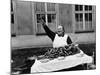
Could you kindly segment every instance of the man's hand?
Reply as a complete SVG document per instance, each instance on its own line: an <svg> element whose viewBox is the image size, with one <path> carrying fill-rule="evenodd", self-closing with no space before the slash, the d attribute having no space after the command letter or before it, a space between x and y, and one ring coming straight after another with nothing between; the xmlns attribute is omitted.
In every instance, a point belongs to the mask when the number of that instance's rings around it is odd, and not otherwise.
<svg viewBox="0 0 100 75"><path fill-rule="evenodd" d="M41 18L40 17L39 23L43 25L43 26L46 25L43 19Z"/></svg>

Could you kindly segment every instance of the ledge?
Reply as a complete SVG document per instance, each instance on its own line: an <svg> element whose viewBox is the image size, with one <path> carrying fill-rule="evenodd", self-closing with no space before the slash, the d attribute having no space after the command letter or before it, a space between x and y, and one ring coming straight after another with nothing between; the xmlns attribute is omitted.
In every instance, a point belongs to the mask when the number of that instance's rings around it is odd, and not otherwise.
<svg viewBox="0 0 100 75"><path fill-rule="evenodd" d="M74 33L91 33L95 31L93 30L89 31L77 31Z"/></svg>
<svg viewBox="0 0 100 75"><path fill-rule="evenodd" d="M48 35L45 33L38 33L35 35L40 36Z"/></svg>

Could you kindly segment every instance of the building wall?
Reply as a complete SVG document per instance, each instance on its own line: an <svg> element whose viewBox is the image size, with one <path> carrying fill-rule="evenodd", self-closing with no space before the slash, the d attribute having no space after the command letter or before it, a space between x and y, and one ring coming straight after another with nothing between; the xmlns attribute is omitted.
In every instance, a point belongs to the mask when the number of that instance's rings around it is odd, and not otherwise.
<svg viewBox="0 0 100 75"><path fill-rule="evenodd" d="M22 36L17 36L16 38L12 38L11 41L12 41L11 45L13 49L20 48L29 48L32 47L30 48L41 47L52 47L52 42L50 38L46 36L40 36L28 35L24 35ZM70 36L73 42L80 44L86 44L95 43L96 39L95 35L97 34L93 33L89 33L85 34L87 33L79 34L69 34L71 33L67 34Z"/></svg>
<svg viewBox="0 0 100 75"><path fill-rule="evenodd" d="M16 16L15 21L15 27L12 26L12 28L16 29L15 30L11 29L16 32L17 36L17 37L12 38L12 47L14 48L29 47L33 47L48 46L52 46L52 41L46 36L39 36L35 35L36 33L36 25L35 21L36 21L34 17L34 3L30 2L22 1L16 1L15 4L15 18ZM73 32L73 18L72 14L73 16L72 5L70 4L59 4L59 15L58 13L59 18L58 16L59 24L60 24L64 26L65 30L66 33L69 34L69 35L73 41L73 42L82 43L95 43L96 39L96 35L95 32L89 33L77 33L77 34ZM96 26L96 22L94 18L94 26Z"/></svg>
<svg viewBox="0 0 100 75"><path fill-rule="evenodd" d="M70 4L59 4L59 24L63 25L65 29L66 34L67 33L71 33L73 31L72 22L72 5Z"/></svg>
<svg viewBox="0 0 100 75"><path fill-rule="evenodd" d="M16 34L19 35L28 35L26 34L31 35L36 34L36 24L35 20L36 22L35 18L34 3L30 2L22 1L16 1L15 4L16 2L15 6L16 8L15 12L16 10L16 20L14 21L17 21L16 24L17 25L16 30ZM70 4L59 4L59 12L58 10L59 14L58 16L60 16L56 18L59 18L56 20L59 20L59 24L63 25L65 29L66 34L67 33L71 33L73 31L72 22L72 5ZM12 29L13 31L13 27L12 25Z"/></svg>
<svg viewBox="0 0 100 75"><path fill-rule="evenodd" d="M16 4L16 13L17 21L16 19L17 23L17 35L28 35L26 34L31 35L33 34L33 30L32 17L32 9L31 2L21 1L17 1Z"/></svg>

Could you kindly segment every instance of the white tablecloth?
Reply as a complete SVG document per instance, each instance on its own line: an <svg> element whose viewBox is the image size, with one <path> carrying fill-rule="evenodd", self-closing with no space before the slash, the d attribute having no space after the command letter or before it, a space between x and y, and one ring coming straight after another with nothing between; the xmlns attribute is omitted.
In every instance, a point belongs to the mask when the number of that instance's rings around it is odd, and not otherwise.
<svg viewBox="0 0 100 75"><path fill-rule="evenodd" d="M65 57L65 58L66 59L62 60L55 59L45 63L42 63L38 60L37 59L31 68L31 73L45 72L57 71L58 70L66 69L80 65L86 63L91 63L93 59L91 59L93 58L85 54L81 53L80 53L78 54L77 54ZM84 54L83 55L83 56L80 55Z"/></svg>

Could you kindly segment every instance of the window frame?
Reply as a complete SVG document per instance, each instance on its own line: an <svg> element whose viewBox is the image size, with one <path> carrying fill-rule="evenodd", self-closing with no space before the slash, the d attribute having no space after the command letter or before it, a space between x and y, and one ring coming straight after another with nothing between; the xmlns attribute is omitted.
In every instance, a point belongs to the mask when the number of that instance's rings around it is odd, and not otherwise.
<svg viewBox="0 0 100 75"><path fill-rule="evenodd" d="M54 2L55 6L55 11L47 11L48 9L47 8L47 4L49 3L45 2L44 1L45 7L45 11L44 12L34 11L35 12L35 21L36 27L35 34L38 35L46 35L46 33L44 32L39 33L38 30L37 23L38 25L37 20L37 16L36 15L39 14L45 14L46 25L48 26L49 22L48 24L48 14L52 14L50 15L55 14L56 16L56 20L55 18L56 22L56 29L57 27L57 4L55 3ZM35 8L34 7L34 9L35 9Z"/></svg>
<svg viewBox="0 0 100 75"><path fill-rule="evenodd" d="M93 6L91 5L87 5L88 6L92 6L92 10L85 10L85 7L86 5L82 5L82 9L84 10L80 11L76 11L75 8L76 10L75 6L77 5L74 5L74 21L75 25L74 28L75 26L74 32L77 33L81 33L94 32L93 25L93 12L94 14L93 10ZM83 29L81 30L77 30L76 25L77 21L76 20L75 14L79 14L82 13L83 17ZM86 24L85 17L86 12L87 13L89 13L87 14L92 13L92 22L91 20L92 25L92 29L88 30L87 31L85 26L86 26L85 22ZM88 20L88 22L89 22L89 21Z"/></svg>
<svg viewBox="0 0 100 75"><path fill-rule="evenodd" d="M11 15L11 17L10 17L10 22L11 22L11 37L16 37L18 32L17 30L17 18L16 18L16 1L13 0L11 0L11 4L10 4L10 12L12 13L10 15ZM12 14L14 17L13 17L13 23L12 23ZM13 26L13 28L12 27ZM13 30L12 30L13 29Z"/></svg>

